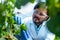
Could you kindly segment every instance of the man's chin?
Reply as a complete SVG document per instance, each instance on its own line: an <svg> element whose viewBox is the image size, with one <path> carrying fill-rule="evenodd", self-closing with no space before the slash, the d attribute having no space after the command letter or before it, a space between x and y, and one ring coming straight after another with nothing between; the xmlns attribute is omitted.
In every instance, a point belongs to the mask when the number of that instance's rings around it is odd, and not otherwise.
<svg viewBox="0 0 60 40"><path fill-rule="evenodd" d="M41 25L43 22L44 21L38 22L32 21L37 25Z"/></svg>
<svg viewBox="0 0 60 40"><path fill-rule="evenodd" d="M36 21L33 22L38 25L40 24L40 23Z"/></svg>

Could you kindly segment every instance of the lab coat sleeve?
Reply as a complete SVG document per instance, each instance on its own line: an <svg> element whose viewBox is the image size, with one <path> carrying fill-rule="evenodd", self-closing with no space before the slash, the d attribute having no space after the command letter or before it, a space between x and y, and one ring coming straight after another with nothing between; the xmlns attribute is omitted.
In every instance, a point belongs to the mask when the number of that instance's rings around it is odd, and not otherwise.
<svg viewBox="0 0 60 40"><path fill-rule="evenodd" d="M32 40L31 36L29 35L28 31L24 31L24 29L22 34L24 35L23 39L25 37L26 40Z"/></svg>
<svg viewBox="0 0 60 40"><path fill-rule="evenodd" d="M33 40L29 33L28 29L27 30L26 32L24 31L25 36L27 40ZM27 19L23 19L25 20L22 20L22 23L26 24L27 28L28 28L28 25L29 23ZM27 32L27 34L29 38L27 38L26 34Z"/></svg>
<svg viewBox="0 0 60 40"><path fill-rule="evenodd" d="M51 33L47 33L46 38L45 40L54 40L55 36L55 34Z"/></svg>

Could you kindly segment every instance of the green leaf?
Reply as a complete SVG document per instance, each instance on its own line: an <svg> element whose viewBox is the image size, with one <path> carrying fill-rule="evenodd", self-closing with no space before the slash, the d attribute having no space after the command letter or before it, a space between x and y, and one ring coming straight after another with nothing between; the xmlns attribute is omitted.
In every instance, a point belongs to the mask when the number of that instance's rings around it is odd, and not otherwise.
<svg viewBox="0 0 60 40"><path fill-rule="evenodd" d="M35 0L30 0L31 3L34 3Z"/></svg>
<svg viewBox="0 0 60 40"><path fill-rule="evenodd" d="M25 30L26 32L27 28L27 27L24 23L20 25L21 29L21 30Z"/></svg>

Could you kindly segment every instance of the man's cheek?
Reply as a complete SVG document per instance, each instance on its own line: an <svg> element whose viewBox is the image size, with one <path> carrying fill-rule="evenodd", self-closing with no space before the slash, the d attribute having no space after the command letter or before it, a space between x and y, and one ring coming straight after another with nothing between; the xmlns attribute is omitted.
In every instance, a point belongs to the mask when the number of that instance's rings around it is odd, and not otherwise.
<svg viewBox="0 0 60 40"><path fill-rule="evenodd" d="M40 22L44 21L44 19L40 19Z"/></svg>
<svg viewBox="0 0 60 40"><path fill-rule="evenodd" d="M46 19L45 15L44 17L40 17L40 21L45 21Z"/></svg>

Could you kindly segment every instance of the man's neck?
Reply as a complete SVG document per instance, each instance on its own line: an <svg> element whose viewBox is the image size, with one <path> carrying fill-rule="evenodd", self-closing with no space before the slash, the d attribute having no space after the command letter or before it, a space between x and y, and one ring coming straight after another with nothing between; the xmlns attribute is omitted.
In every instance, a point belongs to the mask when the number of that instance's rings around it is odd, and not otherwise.
<svg viewBox="0 0 60 40"><path fill-rule="evenodd" d="M40 22L40 24L39 25L33 21L36 26L37 24L37 28L39 28L39 26L44 22Z"/></svg>
<svg viewBox="0 0 60 40"><path fill-rule="evenodd" d="M37 25L37 28L39 28L39 25Z"/></svg>

